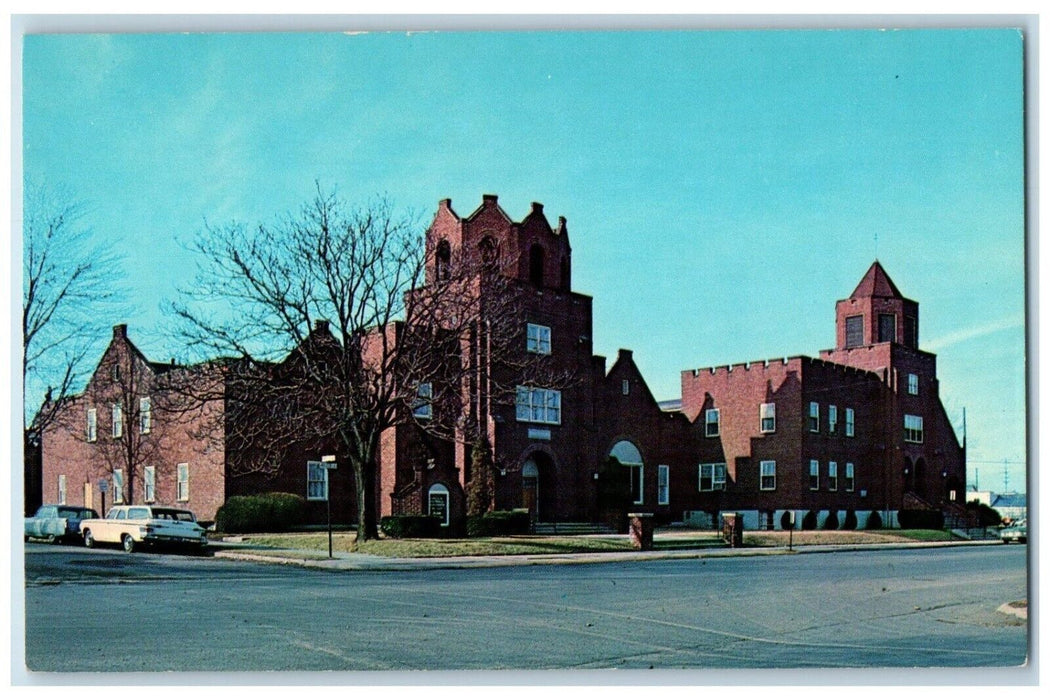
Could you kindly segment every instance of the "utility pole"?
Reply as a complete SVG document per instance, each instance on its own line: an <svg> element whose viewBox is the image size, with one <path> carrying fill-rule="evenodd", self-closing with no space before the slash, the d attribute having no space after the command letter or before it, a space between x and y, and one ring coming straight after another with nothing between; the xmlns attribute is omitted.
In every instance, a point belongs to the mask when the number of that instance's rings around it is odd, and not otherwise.
<svg viewBox="0 0 1050 700"><path fill-rule="evenodd" d="M1003 482L1004 486L1003 489L1003 493L1009 493L1009 489L1008 486L1009 482L1008 467L1008 460L1004 458L1003 471Z"/></svg>

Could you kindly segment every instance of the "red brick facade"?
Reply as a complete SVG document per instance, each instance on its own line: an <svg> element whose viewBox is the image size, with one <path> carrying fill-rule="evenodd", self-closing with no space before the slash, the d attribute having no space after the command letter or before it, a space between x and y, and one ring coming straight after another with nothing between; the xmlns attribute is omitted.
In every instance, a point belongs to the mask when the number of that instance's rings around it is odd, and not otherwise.
<svg viewBox="0 0 1050 700"><path fill-rule="evenodd" d="M515 295L521 358L540 358L551 374L572 379L548 385L488 361L486 330L480 325L460 341L462 361L475 369L458 390L461 421L488 436L495 464L492 505L497 509L527 508L538 522L597 521L608 517L600 498L610 468L627 470L631 510L653 512L658 523L685 521L714 526L721 512L741 512L747 527L782 528L792 516L812 527L862 527L873 511L892 524L905 503L937 508L964 499L965 456L939 398L934 355L918 349L918 303L904 298L876 261L850 297L837 303L837 346L814 357L796 357L685 371L681 376L681 405L670 411L656 402L627 349L621 351L609 370L603 357L592 355L592 299L571 290L571 249L565 219L552 228L538 203L520 223L508 217L491 194L474 213L462 218L443 200L427 233L426 285L442 284L453 265L480 260L509 282L504 294ZM189 464L188 506L208 521L229 495L268 491L306 494L306 459L317 459L324 446L299 446L286 452L277 471L263 475L237 469L241 455L222 441L197 439L193 421L166 419L159 396L153 403L152 452L140 456L156 468L155 498L159 502L177 502L177 464ZM111 443L112 362L131 362L143 379L143 397L165 372L195 371L147 362L119 327L86 392L65 406L66 421L43 434L43 499L57 502L59 476L64 477L66 502L99 505L98 479L113 481L113 465L100 459L99 446ZM447 510L450 527L462 525L471 465L471 445L464 428L452 439L434 437L423 422L387 429L379 446L376 513L383 515ZM356 516L350 470L332 475L332 519L350 523ZM96 440L85 438L86 409L96 408ZM142 468L135 472L132 499L142 501ZM323 504L311 503L311 520L323 521ZM127 431L136 429L137 413L127 411ZM510 398L497 396L496 385L512 387Z"/></svg>

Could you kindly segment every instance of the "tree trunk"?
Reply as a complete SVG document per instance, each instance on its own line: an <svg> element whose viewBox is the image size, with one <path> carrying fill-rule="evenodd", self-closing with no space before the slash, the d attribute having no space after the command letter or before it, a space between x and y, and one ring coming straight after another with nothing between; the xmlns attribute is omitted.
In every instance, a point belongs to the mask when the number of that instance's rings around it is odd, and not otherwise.
<svg viewBox="0 0 1050 700"><path fill-rule="evenodd" d="M378 539L378 531L375 504L375 470L374 459L354 459L353 464L357 511L357 543Z"/></svg>

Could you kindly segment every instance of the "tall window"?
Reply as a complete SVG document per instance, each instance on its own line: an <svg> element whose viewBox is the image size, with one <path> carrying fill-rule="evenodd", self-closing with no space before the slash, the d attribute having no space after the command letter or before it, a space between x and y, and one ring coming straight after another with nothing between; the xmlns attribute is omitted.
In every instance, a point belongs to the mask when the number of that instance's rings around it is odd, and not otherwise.
<svg viewBox="0 0 1050 700"><path fill-rule="evenodd" d="M449 243L443 240L439 243L437 247L435 264L436 266L436 276L439 281L444 281L450 279L451 251Z"/></svg>
<svg viewBox="0 0 1050 700"><path fill-rule="evenodd" d="M424 382L417 386L416 398L413 403L413 416L418 419L427 420L432 418L433 414L432 398L433 398L432 384L428 382Z"/></svg>
<svg viewBox="0 0 1050 700"><path fill-rule="evenodd" d="M857 347L863 345L863 316L859 315L846 317L845 322L846 331L845 344L846 348Z"/></svg>
<svg viewBox="0 0 1050 700"><path fill-rule="evenodd" d="M117 403L112 405L112 438L121 438L123 433L123 422L122 409L121 404Z"/></svg>
<svg viewBox="0 0 1050 700"><path fill-rule="evenodd" d="M809 490L819 490L819 460L810 460L809 481Z"/></svg>
<svg viewBox="0 0 1050 700"><path fill-rule="evenodd" d="M844 487L845 491L850 492L854 491L855 485L855 479L854 464L848 461L845 466L844 483Z"/></svg>
<svg viewBox="0 0 1050 700"><path fill-rule="evenodd" d="M711 463L709 464L701 464L699 468L699 491L724 491L726 487L726 463Z"/></svg>
<svg viewBox="0 0 1050 700"><path fill-rule="evenodd" d="M155 466L145 466L143 471L144 479L144 501L147 503L153 503L155 500L155 489L156 481Z"/></svg>
<svg viewBox="0 0 1050 700"><path fill-rule="evenodd" d="M765 433L771 433L776 431L776 411L774 403L763 403L760 407L760 432Z"/></svg>
<svg viewBox="0 0 1050 700"><path fill-rule="evenodd" d="M665 505L669 504L669 465L658 465L658 505Z"/></svg>
<svg viewBox="0 0 1050 700"><path fill-rule="evenodd" d="M542 288L544 281L544 252L542 247L537 243L532 245L529 255L529 279L532 285L538 288Z"/></svg>
<svg viewBox="0 0 1050 700"><path fill-rule="evenodd" d="M644 503L644 466L641 464L627 464L626 467L629 473L631 498L634 504L640 504Z"/></svg>
<svg viewBox="0 0 1050 700"><path fill-rule="evenodd" d="M904 318L904 343L909 346L914 348L918 348L918 328L917 319L913 316L906 315Z"/></svg>
<svg viewBox="0 0 1050 700"><path fill-rule="evenodd" d="M836 432L837 424L837 406L833 405L828 405L828 427L829 433L833 434Z"/></svg>
<svg viewBox="0 0 1050 700"><path fill-rule="evenodd" d="M139 412L140 434L148 434L151 430L151 401L150 397L142 397L139 401Z"/></svg>
<svg viewBox="0 0 1050 700"><path fill-rule="evenodd" d="M809 406L808 427L810 432L819 432L820 427L820 411L818 402L810 402Z"/></svg>
<svg viewBox="0 0 1050 700"><path fill-rule="evenodd" d="M924 438L923 429L923 417L907 414L904 417L904 440L907 442L918 443L922 443Z"/></svg>
<svg viewBox="0 0 1050 700"><path fill-rule="evenodd" d="M838 482L837 462L829 461L828 466L828 483L827 487L829 491L833 491L837 490Z"/></svg>
<svg viewBox="0 0 1050 700"><path fill-rule="evenodd" d="M178 463L177 468L176 501L189 501L189 465L186 463Z"/></svg>
<svg viewBox="0 0 1050 700"><path fill-rule="evenodd" d="M518 386L516 397L516 416L518 421L523 422L554 424L561 424L561 391L532 387Z"/></svg>
<svg viewBox="0 0 1050 700"><path fill-rule="evenodd" d="M328 469L324 468L321 463L314 461L307 461L307 501L328 501Z"/></svg>
<svg viewBox="0 0 1050 700"><path fill-rule="evenodd" d="M760 490L770 491L776 488L776 461L760 461Z"/></svg>
<svg viewBox="0 0 1050 700"><path fill-rule="evenodd" d="M86 425L86 438L88 442L95 442L97 439L97 409L93 408L87 408Z"/></svg>
<svg viewBox="0 0 1050 700"><path fill-rule="evenodd" d="M918 395L919 391L918 376L910 372L907 377L907 388L908 394L913 395Z"/></svg>
<svg viewBox="0 0 1050 700"><path fill-rule="evenodd" d="M124 475L122 469L115 469L113 472L113 501L116 505L124 502Z"/></svg>
<svg viewBox="0 0 1050 700"><path fill-rule="evenodd" d="M879 314L878 321L878 342L896 342L896 317L892 314Z"/></svg>
<svg viewBox="0 0 1050 700"><path fill-rule="evenodd" d="M623 379L621 386L621 391L622 395L627 396L630 394L630 381L627 379Z"/></svg>
<svg viewBox="0 0 1050 700"><path fill-rule="evenodd" d="M854 437L855 433L855 418L854 409L850 408L845 408L845 435L848 437Z"/></svg>
<svg viewBox="0 0 1050 700"><path fill-rule="evenodd" d="M527 352L546 355L551 354L551 329L546 326L529 323L527 326Z"/></svg>
<svg viewBox="0 0 1050 700"><path fill-rule="evenodd" d="M65 505L67 496L66 487L66 477L64 474L58 476L58 504Z"/></svg>
<svg viewBox="0 0 1050 700"><path fill-rule="evenodd" d="M719 435L720 429L720 414L719 409L707 409L705 413L705 437L714 437Z"/></svg>

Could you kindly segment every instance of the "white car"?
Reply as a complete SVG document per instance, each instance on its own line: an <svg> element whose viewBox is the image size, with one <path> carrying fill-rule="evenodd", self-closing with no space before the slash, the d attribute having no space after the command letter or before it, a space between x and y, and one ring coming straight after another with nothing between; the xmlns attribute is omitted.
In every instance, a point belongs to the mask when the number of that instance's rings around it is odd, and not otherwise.
<svg viewBox="0 0 1050 700"><path fill-rule="evenodd" d="M80 531L86 547L92 547L99 543L109 543L120 544L126 552L132 552L141 545L173 544L191 546L202 550L207 544L206 531L197 522L192 512L184 509L144 505L114 506L104 518L83 520L80 524Z"/></svg>

